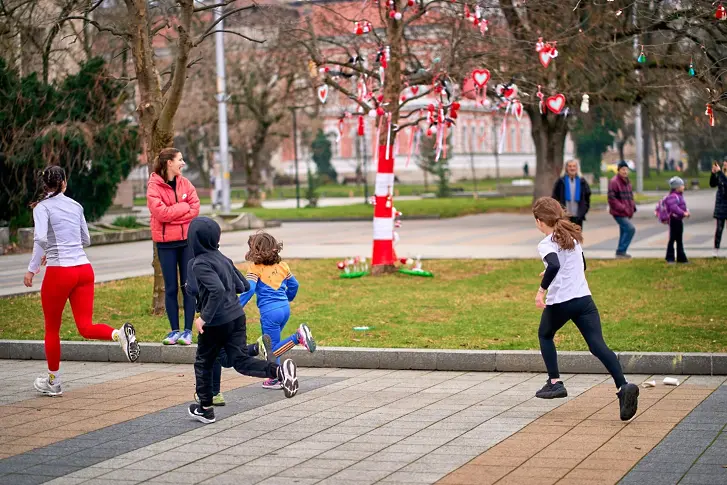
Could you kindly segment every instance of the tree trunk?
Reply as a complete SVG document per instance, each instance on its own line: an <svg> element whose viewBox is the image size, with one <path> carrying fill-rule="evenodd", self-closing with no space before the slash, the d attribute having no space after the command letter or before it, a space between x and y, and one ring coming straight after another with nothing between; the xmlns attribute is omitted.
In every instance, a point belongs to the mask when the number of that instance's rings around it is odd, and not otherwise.
<svg viewBox="0 0 727 485"><path fill-rule="evenodd" d="M661 168L661 163L660 152L658 132L656 129L652 129L652 130L654 137L654 143L656 163L656 168L657 176L660 172ZM654 128L656 127L651 127Z"/></svg>
<svg viewBox="0 0 727 485"><path fill-rule="evenodd" d="M568 131L568 127L565 116L551 113L540 114L537 106L530 106L527 111L531 121L531 131L536 151L536 168L534 194L534 200L538 198L551 195L553 187L561 172L564 162L565 142Z"/></svg>
<svg viewBox="0 0 727 485"><path fill-rule="evenodd" d="M642 110L642 119L641 117L642 124L643 146L642 154L643 160L643 175L644 179L648 179L650 176L650 162L649 164L651 149L651 123L650 114L648 108L644 106Z"/></svg>

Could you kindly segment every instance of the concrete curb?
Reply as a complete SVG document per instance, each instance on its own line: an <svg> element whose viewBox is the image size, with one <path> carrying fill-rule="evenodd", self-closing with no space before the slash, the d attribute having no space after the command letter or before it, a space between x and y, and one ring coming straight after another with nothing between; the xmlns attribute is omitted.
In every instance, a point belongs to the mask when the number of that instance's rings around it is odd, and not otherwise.
<svg viewBox="0 0 727 485"><path fill-rule="evenodd" d="M393 349L322 347L312 354L296 347L289 354L299 366L316 367L461 371L544 372L545 368L539 351L487 350ZM727 353L674 353L622 352L616 353L626 374L696 375L727 375ZM70 361L113 362L126 360L115 344L107 342L74 342L64 341L62 345L62 359ZM193 364L197 346L166 346L156 343L142 343L140 362ZM0 340L0 359L35 360L45 360L44 341ZM607 373L599 361L588 352L559 352L559 367L563 373Z"/></svg>

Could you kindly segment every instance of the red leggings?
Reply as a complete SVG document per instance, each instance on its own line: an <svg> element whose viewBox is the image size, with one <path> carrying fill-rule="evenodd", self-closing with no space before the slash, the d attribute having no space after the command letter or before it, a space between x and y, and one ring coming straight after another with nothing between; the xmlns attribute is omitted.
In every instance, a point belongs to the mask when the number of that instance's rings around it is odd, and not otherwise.
<svg viewBox="0 0 727 485"><path fill-rule="evenodd" d="M45 350L49 371L55 371L59 370L61 353L60 332L63 312L67 301L70 300L71 307L76 325L83 338L99 340L112 340L113 327L103 324L93 324L94 282L94 272L90 264L68 267L53 266L47 267L41 288L41 299L45 322Z"/></svg>

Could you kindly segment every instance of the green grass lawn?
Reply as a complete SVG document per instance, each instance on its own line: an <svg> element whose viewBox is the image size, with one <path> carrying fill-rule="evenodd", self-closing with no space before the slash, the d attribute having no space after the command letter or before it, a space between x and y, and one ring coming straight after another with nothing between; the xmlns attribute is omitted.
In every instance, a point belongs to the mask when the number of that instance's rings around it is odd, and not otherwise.
<svg viewBox="0 0 727 485"><path fill-rule="evenodd" d="M435 279L413 277L397 274L379 278L367 277L356 280L340 280L334 260L292 260L290 264L301 284L299 295L292 305L292 317L286 332L292 332L301 321L309 323L319 344L325 346L394 347L465 349L538 349L537 329L541 312L533 304L543 264L536 260L520 261L473 260L463 261L424 261L424 268L435 273ZM629 261L589 261L589 284L601 313L606 341L616 351L676 351L727 352L727 301L723 295L727 284L727 260L695 260L689 266L668 266L656 260L633 260ZM145 277L97 285L94 319L117 326L127 320L134 322L141 341L159 342L168 331L167 318L150 315L151 277ZM3 316L0 339L43 339L43 319L38 295L0 299L0 312ZM560 350L587 350L574 324L569 324L556 336ZM252 303L246 308L249 324L249 339L259 337L259 314ZM61 334L63 339L80 340L67 306ZM372 326L370 331L353 331L356 326Z"/></svg>

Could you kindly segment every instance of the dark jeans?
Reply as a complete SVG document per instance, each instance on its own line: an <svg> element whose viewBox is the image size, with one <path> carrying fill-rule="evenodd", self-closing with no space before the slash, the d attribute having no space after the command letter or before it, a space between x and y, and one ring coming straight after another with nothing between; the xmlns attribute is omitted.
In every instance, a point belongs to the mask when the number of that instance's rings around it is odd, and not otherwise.
<svg viewBox="0 0 727 485"><path fill-rule="evenodd" d="M674 243L676 246L676 262L688 262L687 257L684 251L683 240L683 235L684 227L683 220L674 218L671 218L669 225L669 240L666 252L666 261L671 262L675 261Z"/></svg>
<svg viewBox="0 0 727 485"><path fill-rule="evenodd" d="M549 377L553 379L560 377L557 360L557 353L554 342L555 333L564 326L569 320L573 321L586 341L590 352L601 361L611 375L618 389L626 383L621 366L615 354L606 344L603 338L600 317L596 306L591 296L586 296L553 305L548 305L542 313L538 334L541 351Z"/></svg>
<svg viewBox="0 0 727 485"><path fill-rule="evenodd" d="M199 335L195 364L196 392L202 406L207 407L212 406L213 388L213 368L221 350L225 350L227 360L236 371L244 375L261 378L277 378L277 365L249 356L247 352L245 315L225 324L204 327L204 333Z"/></svg>
<svg viewBox="0 0 727 485"><path fill-rule="evenodd" d="M634 236L635 232L635 227L631 222L629 218L623 217L618 217L614 216L614 218L618 224L620 229L620 233L617 251L615 252L618 254L625 254Z"/></svg>
<svg viewBox="0 0 727 485"><path fill-rule="evenodd" d="M187 267L189 260L193 257L191 248L187 244L184 247L172 248L157 247L158 254L165 287L165 304L167 316L173 331L179 331L179 312L178 295L180 286L183 287L187 280ZM192 330L193 321L195 313L195 298L182 291L184 308L184 326L185 330Z"/></svg>
<svg viewBox="0 0 727 485"><path fill-rule="evenodd" d="M219 353L218 358L215 360L213 368L213 396L214 396L220 393L222 367L229 368L233 367L232 363L223 347ZM258 355L258 348L256 344L247 345L247 352L249 356L254 357Z"/></svg>
<svg viewBox="0 0 727 485"><path fill-rule="evenodd" d="M721 242L722 235L725 225L725 219L716 219L716 228L714 240L714 248L719 250Z"/></svg>

